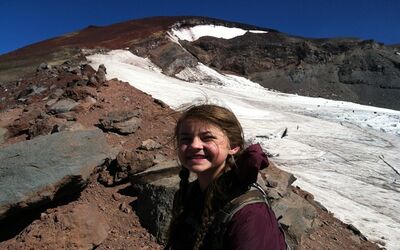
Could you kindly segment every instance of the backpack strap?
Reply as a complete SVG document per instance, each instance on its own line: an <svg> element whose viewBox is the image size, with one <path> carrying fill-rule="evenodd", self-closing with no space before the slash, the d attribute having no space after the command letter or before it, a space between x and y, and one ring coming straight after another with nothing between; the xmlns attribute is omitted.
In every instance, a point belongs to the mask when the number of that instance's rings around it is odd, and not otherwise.
<svg viewBox="0 0 400 250"><path fill-rule="evenodd" d="M265 203L269 208L270 206L267 197L267 195L264 189L260 184L256 182L249 185L249 190L243 194L235 198L229 202L216 214L214 222L219 227L214 227L214 233L218 234L221 236L225 233L227 229L226 225L233 217L237 212L245 206L250 204L261 203ZM279 222L278 223L279 229L283 235L287 250L291 250L291 249L286 239L285 233Z"/></svg>
<svg viewBox="0 0 400 250"><path fill-rule="evenodd" d="M226 223L230 221L236 213L240 210L245 206L250 204L261 203L268 203L266 199L262 193L260 191L256 190L250 190L245 193L237 197L229 202L220 212L222 217L221 221L222 223Z"/></svg>

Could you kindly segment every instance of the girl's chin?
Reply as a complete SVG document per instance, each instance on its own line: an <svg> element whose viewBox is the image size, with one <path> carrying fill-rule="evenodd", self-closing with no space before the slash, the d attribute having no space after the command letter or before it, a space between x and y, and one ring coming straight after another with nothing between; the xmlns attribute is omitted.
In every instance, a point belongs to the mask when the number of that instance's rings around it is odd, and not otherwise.
<svg viewBox="0 0 400 250"><path fill-rule="evenodd" d="M206 159L193 159L188 161L187 161L182 165L186 168L192 172L198 174L209 172L217 171L224 165L223 163L215 165L213 163Z"/></svg>
<svg viewBox="0 0 400 250"><path fill-rule="evenodd" d="M211 168L213 167L205 165L199 164L188 164L184 166L186 167L186 168L192 172L197 173L195 174L200 173L201 173L206 171L210 169Z"/></svg>

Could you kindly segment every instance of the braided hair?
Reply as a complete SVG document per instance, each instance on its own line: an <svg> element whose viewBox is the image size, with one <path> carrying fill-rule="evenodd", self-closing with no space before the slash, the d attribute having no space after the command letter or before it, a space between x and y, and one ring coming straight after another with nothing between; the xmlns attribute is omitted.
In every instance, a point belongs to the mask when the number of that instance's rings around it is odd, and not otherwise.
<svg viewBox="0 0 400 250"><path fill-rule="evenodd" d="M228 108L210 104L202 104L204 105L190 106L180 117L175 128L175 137L178 143L179 141L179 132L183 124L187 121L191 119L197 120L217 126L224 132L228 139L231 148L239 147L242 150L244 146L244 138L242 128L236 116ZM223 181L215 179L209 185L206 190L205 198L201 218L201 224L196 236L193 249L200 249L207 233L214 219L214 216L218 208L223 204L228 201L228 197L224 192L224 190L228 190L231 185L232 187L232 179L225 177ZM182 212L186 203L189 181L189 170L182 166L181 170L179 174L180 179L179 189L175 196L171 222L169 230L169 240L166 248L168 248L171 242L175 228L177 225L177 219ZM234 157L227 159L225 165L225 171L234 166Z"/></svg>

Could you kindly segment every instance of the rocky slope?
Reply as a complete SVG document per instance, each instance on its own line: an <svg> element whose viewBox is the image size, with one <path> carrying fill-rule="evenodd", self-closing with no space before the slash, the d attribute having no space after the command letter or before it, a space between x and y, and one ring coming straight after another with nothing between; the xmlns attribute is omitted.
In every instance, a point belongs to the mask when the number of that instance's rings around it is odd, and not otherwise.
<svg viewBox="0 0 400 250"><path fill-rule="evenodd" d="M25 249L47 247L51 249L161 249L167 218L162 218L161 224L152 225L145 221L157 221L150 211L154 206L150 193L176 186L176 180L164 182L166 171L153 175L148 173L174 160L174 147L172 133L177 114L163 103L117 79L106 81L107 68L93 69L85 59L88 49L96 48L96 52L127 47L136 54L149 57L169 75L177 75L184 67L194 67L199 62L209 65L221 71L227 71L246 76L266 85L270 74L280 74L282 78L272 83L296 92L303 88L298 86L309 85L309 89L298 93L318 95L340 93L329 77L339 79L339 69L348 54L352 54L354 59L344 71L342 78L352 82L353 76L375 79L369 65L366 72L363 50L356 47L370 48L373 70L376 60L382 60L385 75L389 70L387 86L395 86L398 72L397 57L391 57L389 48L374 43L350 40L338 41L322 41L291 37L273 30L266 34L249 34L229 40L204 37L194 42L180 41L180 45L170 39L166 32L172 27L189 27L196 24L215 24L254 30L256 27L204 18L167 17L138 20L104 27L89 27L78 32L49 40L0 56L0 157L7 159L0 167L0 187L6 183L9 189L1 194L0 211L0 249ZM312 195L290 185L294 178L272 165L264 175L270 188L275 208L282 213L291 244L297 249L378 249L377 245L367 241L355 227L343 224L313 200ZM69 144L73 146L81 141L71 139L84 131L103 134L105 143L113 148L109 154L100 157L100 161L75 172L59 173L56 168L64 169L63 165L51 164L59 161L72 162L70 158L88 157L78 146L68 154L55 150ZM19 185L25 181L13 181L14 175L18 176L18 171L10 172L13 166L27 166L32 172L28 173L26 179L42 178L49 182L40 184L35 192L30 192L30 187L23 187L26 199L18 200L21 196ZM32 147L39 151L27 160L24 153L10 155L19 146L28 152ZM293 76L291 81L286 79L290 72L302 69L306 73ZM52 171L62 174L61 180L49 180L49 176L53 176ZM317 80L309 84L304 79L321 77L327 82ZM357 98L346 90L340 98ZM395 88L384 88L385 93L395 93ZM365 92L376 92L375 84L370 84L372 89ZM83 163L75 163L71 168L82 167ZM51 141L55 141L62 146L54 147ZM138 173L143 177L139 180L133 176ZM377 50L385 56L376 56ZM331 46L328 54L325 46ZM89 143L85 147L96 148ZM352 69L357 65L359 72ZM38 160L39 154L45 161ZM94 140L96 146L102 145ZM167 204L162 209L168 209Z"/></svg>

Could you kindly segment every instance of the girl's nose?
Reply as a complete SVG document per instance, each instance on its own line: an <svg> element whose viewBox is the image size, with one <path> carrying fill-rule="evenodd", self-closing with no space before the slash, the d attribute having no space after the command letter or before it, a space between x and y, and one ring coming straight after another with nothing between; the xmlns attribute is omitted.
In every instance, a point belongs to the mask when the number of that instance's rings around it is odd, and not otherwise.
<svg viewBox="0 0 400 250"><path fill-rule="evenodd" d="M202 148L203 144L200 138L196 137L194 137L190 146L195 149L200 149Z"/></svg>

